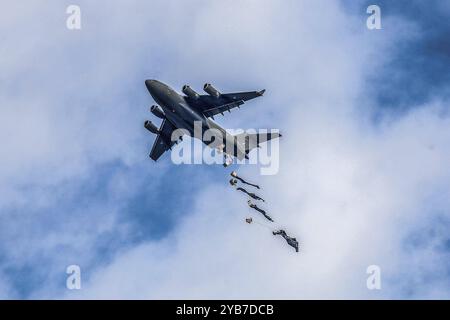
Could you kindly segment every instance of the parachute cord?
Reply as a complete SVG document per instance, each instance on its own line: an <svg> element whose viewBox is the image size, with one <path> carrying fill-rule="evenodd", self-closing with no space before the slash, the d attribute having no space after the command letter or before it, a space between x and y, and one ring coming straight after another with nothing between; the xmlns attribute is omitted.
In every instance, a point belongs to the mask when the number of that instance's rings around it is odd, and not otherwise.
<svg viewBox="0 0 450 320"><path fill-rule="evenodd" d="M272 232L277 231L281 229L279 224L275 222L272 222L270 226L268 224L257 221L260 219L255 217L257 215L252 208L249 208L249 214L252 218L252 222L250 223L255 223L271 231ZM254 200L247 194L247 199L251 201Z"/></svg>
<svg viewBox="0 0 450 320"><path fill-rule="evenodd" d="M259 221L261 218L258 216L256 214L253 210L249 208L249 213L252 218L252 223L255 223L271 231L279 230L280 228L279 224L275 222L268 223Z"/></svg>
<svg viewBox="0 0 450 320"><path fill-rule="evenodd" d="M255 220L252 221L257 224L270 230L270 231L274 231L274 228L272 228L267 225Z"/></svg>

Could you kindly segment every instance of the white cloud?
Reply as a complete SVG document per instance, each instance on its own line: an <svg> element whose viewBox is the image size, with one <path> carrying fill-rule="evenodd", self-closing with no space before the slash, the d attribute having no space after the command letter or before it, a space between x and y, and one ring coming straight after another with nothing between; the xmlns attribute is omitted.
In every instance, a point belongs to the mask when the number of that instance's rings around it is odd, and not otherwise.
<svg viewBox="0 0 450 320"><path fill-rule="evenodd" d="M406 249L405 241L410 232L426 223L434 215L423 204L439 185L445 185L450 175L447 165L450 155L446 147L450 141L449 121L428 110L416 111L392 127L383 129L383 134L374 134L348 128L353 124L345 119L344 129L330 125L328 133L324 134L323 125L316 123L311 126L321 128L315 132L308 126L297 129L301 140L296 142L293 137L286 143L282 173L277 177L262 178L271 213L276 220L282 221L287 230L300 238L302 244L301 253L296 255L282 240L274 238L269 231L257 225L246 225L243 220L249 213L242 196L220 184L209 186L207 191L197 196L196 207L163 242L144 244L118 257L114 263L99 271L81 294L83 297L126 298L356 298L401 297L405 295L403 282L424 276L432 277L434 270L442 269L446 262L433 247L411 251ZM441 298L449 295L445 283L435 283L431 287L417 279L419 287L414 288L414 297L428 297ZM366 267L372 264L380 265L382 271L383 289L380 293L366 289ZM437 236L433 241L440 242L444 238ZM443 191L449 194L448 184Z"/></svg>

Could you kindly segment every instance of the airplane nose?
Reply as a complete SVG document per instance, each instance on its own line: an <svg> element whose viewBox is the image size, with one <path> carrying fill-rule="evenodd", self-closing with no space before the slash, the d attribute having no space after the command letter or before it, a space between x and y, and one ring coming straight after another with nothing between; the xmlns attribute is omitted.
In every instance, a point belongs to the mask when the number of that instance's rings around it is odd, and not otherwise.
<svg viewBox="0 0 450 320"><path fill-rule="evenodd" d="M150 94L157 103L159 100L161 88L160 81L150 79L145 81L145 84Z"/></svg>

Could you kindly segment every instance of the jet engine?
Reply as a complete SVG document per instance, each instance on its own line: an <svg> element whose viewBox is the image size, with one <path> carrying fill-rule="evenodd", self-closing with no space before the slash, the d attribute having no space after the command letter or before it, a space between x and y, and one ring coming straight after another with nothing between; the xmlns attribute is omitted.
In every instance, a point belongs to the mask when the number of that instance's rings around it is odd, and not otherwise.
<svg viewBox="0 0 450 320"><path fill-rule="evenodd" d="M165 114L163 110L158 106L157 105L153 105L152 107L151 105L150 111L157 117L163 119L165 119Z"/></svg>
<svg viewBox="0 0 450 320"><path fill-rule="evenodd" d="M152 133L155 134L159 134L159 130L158 129L151 121L147 120L146 120L144 124L144 127Z"/></svg>
<svg viewBox="0 0 450 320"><path fill-rule="evenodd" d="M189 85L184 85L182 88L182 92L188 96L189 97L193 99L197 99L199 98L199 94L192 89Z"/></svg>
<svg viewBox="0 0 450 320"><path fill-rule="evenodd" d="M221 93L212 86L211 84L207 83L206 83L203 88L205 92L212 96L216 98L220 97Z"/></svg>

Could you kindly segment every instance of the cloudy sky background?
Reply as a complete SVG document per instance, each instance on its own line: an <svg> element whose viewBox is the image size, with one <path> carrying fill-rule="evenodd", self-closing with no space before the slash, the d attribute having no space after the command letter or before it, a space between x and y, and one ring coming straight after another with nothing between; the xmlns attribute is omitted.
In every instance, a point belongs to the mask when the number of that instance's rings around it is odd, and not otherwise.
<svg viewBox="0 0 450 320"><path fill-rule="evenodd" d="M1 139L0 182L0 298L450 298L450 118L448 105L450 96L450 6L442 1L377 1L382 11L382 31L366 29L367 7L373 2L291 1L135 1L76 1L82 11L82 31L68 31L66 25L68 1L3 2L0 23L0 135ZM240 174L262 185L267 208L277 222L302 242L300 255L260 225L243 223L250 214L245 197L228 187L229 170L219 166L174 166L167 155L155 164L147 157L154 139L143 127L143 120L152 118L147 109L153 102L143 83L148 78L160 79L178 90L187 83L199 91L204 82L211 82L223 92L267 88L266 95L217 121L227 128L279 128L284 134L280 147L280 172L274 176L260 176L258 166L236 167ZM66 266L79 264L82 272L82 291L66 290ZM382 290L368 290L366 268L373 263L381 267Z"/></svg>

